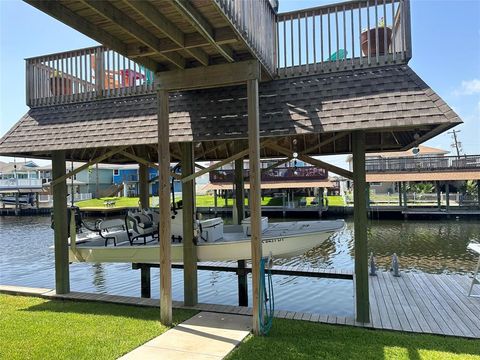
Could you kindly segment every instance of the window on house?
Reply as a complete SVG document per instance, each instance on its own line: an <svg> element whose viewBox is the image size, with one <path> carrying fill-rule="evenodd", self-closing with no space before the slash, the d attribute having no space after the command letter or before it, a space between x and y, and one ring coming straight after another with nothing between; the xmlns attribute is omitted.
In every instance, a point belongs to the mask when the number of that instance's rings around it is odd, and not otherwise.
<svg viewBox="0 0 480 360"><path fill-rule="evenodd" d="M113 172L114 176L118 176L119 174L119 170L118 169L114 169Z"/></svg>
<svg viewBox="0 0 480 360"><path fill-rule="evenodd" d="M380 182L372 182L371 181L370 186L382 186L382 183Z"/></svg>

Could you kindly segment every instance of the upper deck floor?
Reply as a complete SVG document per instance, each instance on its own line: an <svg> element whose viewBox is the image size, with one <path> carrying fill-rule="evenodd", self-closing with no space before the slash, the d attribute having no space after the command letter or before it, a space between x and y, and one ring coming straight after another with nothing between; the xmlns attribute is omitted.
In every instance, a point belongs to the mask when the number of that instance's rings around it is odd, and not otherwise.
<svg viewBox="0 0 480 360"><path fill-rule="evenodd" d="M32 5L90 36L105 45L53 54L26 59L26 102L31 107L87 101L103 98L153 93L156 71L167 71L254 59L261 63L264 77L271 79L407 63L411 57L410 14L409 0L356 0L324 6L277 14L268 0L249 1L237 0L197 0L193 1L173 0L156 0L149 2L126 1L98 2L84 1L38 2L27 0Z"/></svg>

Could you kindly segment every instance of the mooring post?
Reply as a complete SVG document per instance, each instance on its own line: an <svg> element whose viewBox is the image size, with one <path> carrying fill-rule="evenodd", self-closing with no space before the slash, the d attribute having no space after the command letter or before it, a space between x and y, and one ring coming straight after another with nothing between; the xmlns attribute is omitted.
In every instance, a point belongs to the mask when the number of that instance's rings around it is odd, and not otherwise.
<svg viewBox="0 0 480 360"><path fill-rule="evenodd" d="M261 294L260 293L260 261L262 257L261 222L261 189L260 166L260 151L259 128L259 102L258 79L247 80L248 125L249 168L250 174L250 195L249 202L251 225L251 239L252 283L253 324L252 328L254 335L260 335L260 328L259 315Z"/></svg>
<svg viewBox="0 0 480 360"><path fill-rule="evenodd" d="M66 174L66 163L65 150L52 151L52 173L53 181L61 178L64 179L52 185L53 199L54 240L55 268L55 285L57 294L65 294L70 292L69 270L68 237L67 202L67 188L65 176Z"/></svg>
<svg viewBox="0 0 480 360"><path fill-rule="evenodd" d="M235 170L234 176L235 194L235 202L237 217L237 224L240 225L245 215L244 180L244 169L243 158L239 158L234 162ZM245 260L239 260L237 263L238 269L237 273L238 283L238 302L239 306L248 306L248 290L247 275L245 271ZM241 152L244 148L244 144L239 141L235 141L234 148L235 153Z"/></svg>
<svg viewBox="0 0 480 360"><path fill-rule="evenodd" d="M187 306L195 306L198 302L198 290L197 267L197 248L194 242L195 203L195 179L182 183L183 219L183 236L184 282L184 304ZM194 163L193 144L190 142L185 142L181 144L181 160L182 176L186 176L194 174L195 170Z"/></svg>
<svg viewBox="0 0 480 360"><path fill-rule="evenodd" d="M151 296L151 273L150 268L149 266L145 264L141 264L140 266L141 276L141 297L144 298L150 298Z"/></svg>
<svg viewBox="0 0 480 360"><path fill-rule="evenodd" d="M158 146L159 168L159 208L160 212L159 227L160 275L160 316L161 322L165 325L170 325L172 322L172 285L171 262L171 224L170 201L170 157L169 134L169 98L168 91L160 88L157 92L158 104Z"/></svg>
<svg viewBox="0 0 480 360"><path fill-rule="evenodd" d="M149 200L149 195L150 197L149 191L148 174L149 170L147 166L143 164L139 164L139 198L140 206L143 210L150 207Z"/></svg>
<svg viewBox="0 0 480 360"><path fill-rule="evenodd" d="M217 198L217 190L214 190L214 214L216 218L217 215L218 200Z"/></svg>
<svg viewBox="0 0 480 360"><path fill-rule="evenodd" d="M441 210L441 194L440 183L439 181L435 181L436 192L437 196L437 206L438 210Z"/></svg>
<svg viewBox="0 0 480 360"><path fill-rule="evenodd" d="M399 181L398 184L399 200L399 207L402 207L402 182Z"/></svg>
<svg viewBox="0 0 480 360"><path fill-rule="evenodd" d="M356 321L366 323L370 322L369 293L367 238L367 198L365 189L367 188L365 162L365 156L366 140L364 131L353 131L352 136L353 164L354 198L354 232L355 236L354 240L355 254L355 277Z"/></svg>
<svg viewBox="0 0 480 360"><path fill-rule="evenodd" d="M448 213L450 206L450 189L449 184L447 181L445 185L446 197L446 210Z"/></svg>

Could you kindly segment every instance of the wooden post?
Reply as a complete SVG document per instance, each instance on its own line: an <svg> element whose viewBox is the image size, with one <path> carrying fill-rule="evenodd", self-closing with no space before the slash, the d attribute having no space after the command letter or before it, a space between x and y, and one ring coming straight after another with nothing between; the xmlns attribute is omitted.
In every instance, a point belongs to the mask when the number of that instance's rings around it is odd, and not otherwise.
<svg viewBox="0 0 480 360"><path fill-rule="evenodd" d="M140 268L141 274L141 297L144 298L150 298L151 296L151 273L150 268L148 265L142 264Z"/></svg>
<svg viewBox="0 0 480 360"><path fill-rule="evenodd" d="M258 79L252 79L247 81L248 113L248 135L249 157L250 187L250 194L249 203L251 223L251 250L252 272L253 321L253 332L256 336L260 334L260 325L258 316L260 308L260 261L262 257L261 226L261 190L260 167L259 117L259 104Z"/></svg>
<svg viewBox="0 0 480 360"><path fill-rule="evenodd" d="M15 194L15 215L18 215L19 213L19 206L20 208L19 199L19 189L17 186L17 192ZM18 180L17 181L18 183Z"/></svg>
<svg viewBox="0 0 480 360"><path fill-rule="evenodd" d="M437 207L439 211L441 208L441 194L440 183L441 182L437 181L435 183L437 198Z"/></svg>
<svg viewBox="0 0 480 360"><path fill-rule="evenodd" d="M35 196L36 197L35 201L36 205L36 208L39 209L39 193L37 192Z"/></svg>
<svg viewBox="0 0 480 360"><path fill-rule="evenodd" d="M480 180L477 180L477 195L478 205L480 209Z"/></svg>
<svg viewBox="0 0 480 360"><path fill-rule="evenodd" d="M160 316L161 322L165 325L170 325L172 322L172 290L171 267L171 223L170 200L170 158L169 135L169 102L168 91L161 89L157 93L158 103L158 146L159 168L159 205L160 217L159 221L160 261Z"/></svg>
<svg viewBox="0 0 480 360"><path fill-rule="evenodd" d="M183 220L183 251L184 273L184 304L187 306L195 306L198 302L197 258L197 250L194 241L195 202L195 179L182 183ZM193 144L190 142L181 143L181 162L182 176L192 175L195 171L193 149Z"/></svg>
<svg viewBox="0 0 480 360"><path fill-rule="evenodd" d="M146 165L142 164L139 164L139 198L140 206L143 210L150 207L149 200L149 186L148 179L149 169Z"/></svg>
<svg viewBox="0 0 480 360"><path fill-rule="evenodd" d="M447 181L445 185L446 195L446 210L448 213L450 206L450 193L449 184Z"/></svg>
<svg viewBox="0 0 480 360"><path fill-rule="evenodd" d="M217 190L214 190L214 213L215 217L217 216L218 200L217 195L218 197L217 192Z"/></svg>
<svg viewBox="0 0 480 360"><path fill-rule="evenodd" d="M237 224L240 225L245 216L244 181L244 173L243 158L235 160L235 171L234 175L235 193L235 202L237 217ZM239 306L248 306L248 288L247 275L245 271L245 259L237 261L238 270L237 274L238 284L238 302ZM241 142L237 141L234 144L234 149L235 153L242 151L243 147Z"/></svg>
<svg viewBox="0 0 480 360"><path fill-rule="evenodd" d="M96 198L98 198L100 197L99 188L99 172L98 163L95 164L95 169L96 181L95 179L96 187L96 191L95 189L96 194Z"/></svg>
<svg viewBox="0 0 480 360"><path fill-rule="evenodd" d="M355 237L354 241L355 253L355 277L356 311L356 320L367 324L370 320L369 309L368 259L367 246L367 207L366 201L367 199L365 189L367 188L366 183L365 160L365 131L354 131L352 135L353 163L354 185L354 231Z"/></svg>
<svg viewBox="0 0 480 360"><path fill-rule="evenodd" d="M406 210L408 207L408 202L407 185L405 181L402 186L403 192L403 205Z"/></svg>
<svg viewBox="0 0 480 360"><path fill-rule="evenodd" d="M67 190L66 179L52 186L53 198L54 236L55 270L55 285L57 294L65 294L70 292L69 271L68 244L68 231L67 208ZM52 152L52 176L54 180L66 174L65 151L60 150Z"/></svg>
<svg viewBox="0 0 480 360"><path fill-rule="evenodd" d="M402 182L399 181L398 183L399 199L399 207L402 207Z"/></svg>

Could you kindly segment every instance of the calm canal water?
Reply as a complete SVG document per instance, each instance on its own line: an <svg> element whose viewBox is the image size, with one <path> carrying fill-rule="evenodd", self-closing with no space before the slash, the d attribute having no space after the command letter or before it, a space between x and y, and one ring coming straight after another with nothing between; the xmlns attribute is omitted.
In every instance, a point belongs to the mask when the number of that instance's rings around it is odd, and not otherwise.
<svg viewBox="0 0 480 360"><path fill-rule="evenodd" d="M465 250L468 242L474 240L480 241L480 220L401 221L374 220L369 223L369 250L375 253L380 269L388 269L392 253L397 253L403 271L413 271L433 273L471 273L476 263L476 258ZM0 284L54 288L54 270L53 237L49 217L0 217ZM354 311L352 281L279 276L274 276L275 303L277 309L335 314L342 316L351 316ZM71 290L134 296L140 295L140 271L132 270L130 264L72 264L70 268ZM327 242L303 255L289 259L276 259L276 265L305 265L326 269L353 269L353 224L351 219L347 219L347 226L345 230L332 236ZM237 305L237 279L235 274L209 271L199 271L199 302ZM183 300L183 275L181 270L173 270L173 300ZM152 297L159 298L159 271L152 268Z"/></svg>

